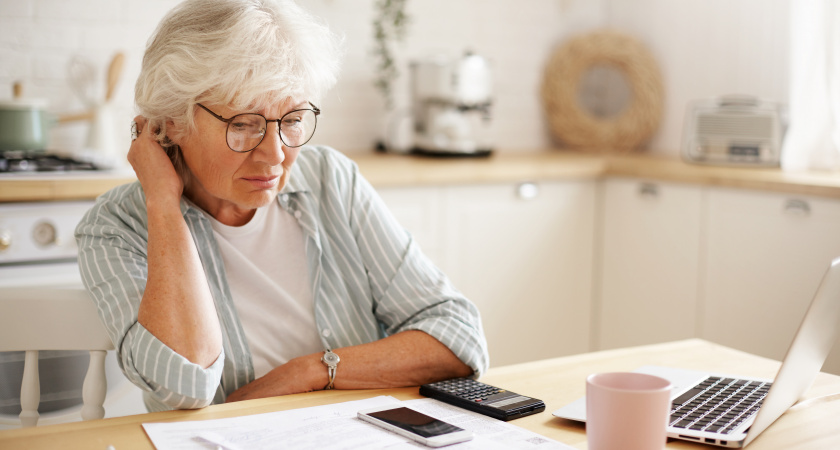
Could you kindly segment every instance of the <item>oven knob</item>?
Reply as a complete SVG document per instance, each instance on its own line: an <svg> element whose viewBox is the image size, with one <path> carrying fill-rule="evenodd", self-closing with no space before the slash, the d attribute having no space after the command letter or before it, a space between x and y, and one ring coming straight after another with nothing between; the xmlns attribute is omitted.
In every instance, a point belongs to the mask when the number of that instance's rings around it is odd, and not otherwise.
<svg viewBox="0 0 840 450"><path fill-rule="evenodd" d="M33 238L36 243L41 246L49 246L57 243L57 232L55 226L47 221L37 223L33 230Z"/></svg>
<svg viewBox="0 0 840 450"><path fill-rule="evenodd" d="M0 251L5 251L11 246L12 242L12 238L11 233L7 230L0 230Z"/></svg>

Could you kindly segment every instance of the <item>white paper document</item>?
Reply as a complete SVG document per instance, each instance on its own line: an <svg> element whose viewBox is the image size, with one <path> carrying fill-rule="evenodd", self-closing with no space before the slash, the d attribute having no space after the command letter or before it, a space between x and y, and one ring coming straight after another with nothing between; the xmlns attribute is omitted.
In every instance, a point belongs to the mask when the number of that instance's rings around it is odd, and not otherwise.
<svg viewBox="0 0 840 450"><path fill-rule="evenodd" d="M431 399L419 399L402 402L390 396L381 396L369 399L284 411L222 419L166 423L146 423L142 426L157 450L199 450L318 449L412 449L429 448L357 418L358 410L390 405L408 407L472 431L475 436L473 440L445 448L455 450L478 449L573 449L571 447L519 427Z"/></svg>

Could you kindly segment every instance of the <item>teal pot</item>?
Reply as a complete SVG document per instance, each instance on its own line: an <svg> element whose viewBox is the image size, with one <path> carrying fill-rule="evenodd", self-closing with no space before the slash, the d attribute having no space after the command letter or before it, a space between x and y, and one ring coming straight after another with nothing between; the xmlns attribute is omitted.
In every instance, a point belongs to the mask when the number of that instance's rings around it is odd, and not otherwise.
<svg viewBox="0 0 840 450"><path fill-rule="evenodd" d="M56 117L46 112L45 102L34 100L13 100L11 101L0 101L0 151L14 150L31 151L42 151L47 149L50 128L57 122Z"/></svg>

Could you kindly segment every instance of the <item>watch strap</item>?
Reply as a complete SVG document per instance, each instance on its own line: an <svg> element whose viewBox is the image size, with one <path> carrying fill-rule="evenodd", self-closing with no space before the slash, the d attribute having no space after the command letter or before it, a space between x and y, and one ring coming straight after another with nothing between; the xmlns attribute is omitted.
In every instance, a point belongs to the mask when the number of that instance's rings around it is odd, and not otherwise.
<svg viewBox="0 0 840 450"><path fill-rule="evenodd" d="M321 359L322 363L326 364L328 371L328 376L329 380L327 384L324 389L329 390L334 389L334 384L337 370L337 366L340 359L336 354L331 351L331 349L326 349Z"/></svg>

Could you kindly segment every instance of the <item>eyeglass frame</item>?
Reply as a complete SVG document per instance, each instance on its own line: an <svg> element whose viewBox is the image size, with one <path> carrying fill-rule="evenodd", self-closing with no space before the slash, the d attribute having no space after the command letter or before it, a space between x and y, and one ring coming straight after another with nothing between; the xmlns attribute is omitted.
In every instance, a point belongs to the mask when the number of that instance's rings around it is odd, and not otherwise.
<svg viewBox="0 0 840 450"><path fill-rule="evenodd" d="M269 123L276 122L278 126L278 135L285 146L291 148L297 148L302 146L309 142L314 135L317 125L317 119L321 112L319 108L310 102L306 102L313 108L308 108L296 109L288 112L278 119L269 119L258 113L245 113L237 114L226 119L222 116L215 113L205 106L199 103L196 104L215 118L226 123L225 141L231 151L238 153L247 153L252 151L260 145L264 139L267 133L267 127ZM237 117L243 115L256 115L262 117L266 123L266 131L261 138L259 143L249 150L236 150L230 147L227 136L231 122ZM301 111L312 111L315 115L315 125L309 138L304 142L295 146L288 145L283 139L281 122L287 115Z"/></svg>

